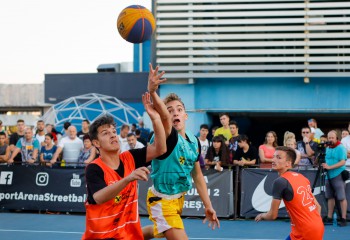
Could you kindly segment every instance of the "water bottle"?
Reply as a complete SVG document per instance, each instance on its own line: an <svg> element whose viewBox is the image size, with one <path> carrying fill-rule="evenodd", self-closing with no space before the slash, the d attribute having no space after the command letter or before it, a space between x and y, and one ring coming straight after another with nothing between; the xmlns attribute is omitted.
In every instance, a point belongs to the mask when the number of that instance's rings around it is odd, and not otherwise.
<svg viewBox="0 0 350 240"><path fill-rule="evenodd" d="M333 226L337 226L337 215L336 211L334 211L333 216Z"/></svg>
<svg viewBox="0 0 350 240"><path fill-rule="evenodd" d="M61 167L65 167L66 165L65 159L64 161L62 158L61 163L60 167L61 165Z"/></svg>

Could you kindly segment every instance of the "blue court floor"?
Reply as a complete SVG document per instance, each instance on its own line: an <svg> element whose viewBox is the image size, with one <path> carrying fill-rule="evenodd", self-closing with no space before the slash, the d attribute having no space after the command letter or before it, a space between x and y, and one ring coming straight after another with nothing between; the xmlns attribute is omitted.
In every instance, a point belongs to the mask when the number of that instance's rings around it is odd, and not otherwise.
<svg viewBox="0 0 350 240"><path fill-rule="evenodd" d="M0 212L0 240L18 240L16 239L35 240L45 239L52 240L71 240L80 239L85 228L85 215L48 214L28 213L16 213ZM202 219L184 219L185 227L187 233L190 239L203 240L270 240L285 239L290 231L289 221L285 220L256 222L252 220L238 220L234 221L221 219L221 228L216 230L212 230L202 223ZM350 225L346 227L340 227L326 226L324 240L346 240L350 239ZM146 217L142 217L141 221L142 227L151 223Z"/></svg>

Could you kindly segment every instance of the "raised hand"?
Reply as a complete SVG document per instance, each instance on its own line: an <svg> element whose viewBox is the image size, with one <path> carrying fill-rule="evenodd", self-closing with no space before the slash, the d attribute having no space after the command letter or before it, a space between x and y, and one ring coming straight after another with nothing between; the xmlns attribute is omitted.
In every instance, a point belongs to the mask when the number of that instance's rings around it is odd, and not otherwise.
<svg viewBox="0 0 350 240"><path fill-rule="evenodd" d="M151 94L151 92L155 92L158 88L160 84L164 83L167 79L165 78L162 79L162 76L166 73L163 71L158 74L159 68L159 66L157 66L154 70L153 68L151 62L149 65L148 88L148 90Z"/></svg>
<svg viewBox="0 0 350 240"><path fill-rule="evenodd" d="M149 169L148 169L145 167L142 167L135 169L131 174L127 176L128 180L131 182L135 180L139 180L148 181L148 174L150 173Z"/></svg>
<svg viewBox="0 0 350 240"><path fill-rule="evenodd" d="M220 223L216 215L216 213L214 209L212 208L205 208L205 214L206 216L204 220L203 219L203 223L206 223L208 220L208 227L212 228L212 230L215 230L216 227L220 228Z"/></svg>
<svg viewBox="0 0 350 240"><path fill-rule="evenodd" d="M150 95L147 91L146 93L142 95L142 101L145 109L149 116L150 116L151 120L159 119L160 117L159 113L155 110L151 101Z"/></svg>

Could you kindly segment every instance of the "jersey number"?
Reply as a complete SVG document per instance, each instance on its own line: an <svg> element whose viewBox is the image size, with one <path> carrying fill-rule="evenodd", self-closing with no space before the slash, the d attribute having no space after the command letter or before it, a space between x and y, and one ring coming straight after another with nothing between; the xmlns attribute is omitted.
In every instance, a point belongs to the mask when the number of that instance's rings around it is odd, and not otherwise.
<svg viewBox="0 0 350 240"><path fill-rule="evenodd" d="M303 207L304 206L311 204L313 201L313 197L311 191L310 185L307 185L307 188L303 187L305 186L300 186L297 190L297 194L302 195L303 199L302 200Z"/></svg>

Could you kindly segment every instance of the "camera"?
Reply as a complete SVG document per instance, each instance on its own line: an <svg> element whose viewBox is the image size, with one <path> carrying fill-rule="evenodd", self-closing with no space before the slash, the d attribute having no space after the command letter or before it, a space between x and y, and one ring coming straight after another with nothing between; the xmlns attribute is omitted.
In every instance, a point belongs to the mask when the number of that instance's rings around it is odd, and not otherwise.
<svg viewBox="0 0 350 240"><path fill-rule="evenodd" d="M333 144L331 143L333 142L327 141L326 142L322 142L317 145L318 150L326 151L325 150L325 148Z"/></svg>
<svg viewBox="0 0 350 240"><path fill-rule="evenodd" d="M317 160L318 164L321 164L325 162L326 148L327 147L332 145L332 142L328 141L324 142L322 142L317 145L317 152L318 152L317 156Z"/></svg>

